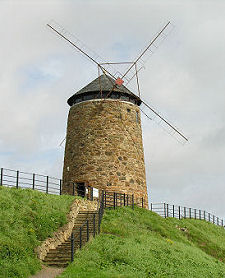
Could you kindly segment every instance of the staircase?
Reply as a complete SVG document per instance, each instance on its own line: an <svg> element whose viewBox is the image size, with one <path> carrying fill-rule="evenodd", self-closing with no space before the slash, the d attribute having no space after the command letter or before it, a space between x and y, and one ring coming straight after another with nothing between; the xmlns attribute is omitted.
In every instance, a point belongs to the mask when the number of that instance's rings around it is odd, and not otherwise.
<svg viewBox="0 0 225 278"><path fill-rule="evenodd" d="M97 234L98 228L98 212L96 211L92 211L88 210L90 211L82 211L78 213L73 229L74 239L74 252L78 249L85 245L85 244L89 239L90 238L96 234ZM49 266L58 267L65 267L68 265L71 260L71 238L70 238L61 244L55 249L51 249L48 253L43 262Z"/></svg>

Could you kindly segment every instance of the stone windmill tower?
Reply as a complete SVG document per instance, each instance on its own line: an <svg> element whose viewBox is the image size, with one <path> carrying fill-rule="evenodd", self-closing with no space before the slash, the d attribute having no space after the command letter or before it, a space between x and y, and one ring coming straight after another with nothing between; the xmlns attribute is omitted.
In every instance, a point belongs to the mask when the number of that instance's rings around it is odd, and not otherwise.
<svg viewBox="0 0 225 278"><path fill-rule="evenodd" d="M63 175L63 193L72 194L73 189L71 182L78 184L81 189L84 185L115 192L130 194L134 194L134 197L143 197L146 205L148 201L147 193L142 136L141 120L139 107L141 103L141 99L132 93L124 86L115 85L113 92L112 87L115 82L115 80L108 76L103 74L69 98L68 101L70 108L68 119Z"/></svg>
<svg viewBox="0 0 225 278"><path fill-rule="evenodd" d="M132 194L136 197L140 197L144 199L144 203L146 207L148 203L143 150L140 111L139 106L142 104L147 111L141 110L146 117L162 126L164 130L183 143L189 141L181 132L164 118L144 100L140 98L140 90L138 74L144 67L146 56L153 53L170 32L170 22L168 22L134 61L130 62L110 63L107 62L103 63L103 59L84 45L81 41L57 24L47 24L48 27L84 55L98 67L99 77L83 88L68 99L68 104L71 105L68 120L63 175L63 193L72 194L74 189L72 183L76 183L83 196L86 185L109 191L121 193ZM126 85L135 77L137 84L138 96L126 88L123 83ZM114 70L112 64L128 65L124 74ZM104 74L100 76L100 71Z"/></svg>

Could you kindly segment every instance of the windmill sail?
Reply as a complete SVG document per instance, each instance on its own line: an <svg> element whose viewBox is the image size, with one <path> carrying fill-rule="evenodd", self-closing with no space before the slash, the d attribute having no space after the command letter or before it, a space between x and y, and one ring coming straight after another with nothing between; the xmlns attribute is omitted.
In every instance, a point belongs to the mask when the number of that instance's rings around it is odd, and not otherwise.
<svg viewBox="0 0 225 278"><path fill-rule="evenodd" d="M173 125L164 117L147 103L147 102L142 99L142 106L141 110L144 115L149 119L154 121L157 124L167 133L176 139L179 143L184 144L188 141L188 139L178 128Z"/></svg>
<svg viewBox="0 0 225 278"><path fill-rule="evenodd" d="M113 67L113 64L121 64L119 63L111 63L105 62L105 60L95 52L88 47L80 40L56 22L52 20L47 26L65 40L73 46L87 58L99 67L97 68L100 69L106 74L109 74L115 81L109 94L113 93L112 92L118 84L118 82L126 86L130 83L133 78L136 77L137 81L139 96L140 97L138 78L137 74L143 69L145 64L147 61L155 51L162 43L172 30L174 26L169 22L161 29L151 41L148 45L134 61L135 62L121 63L124 64L128 64L128 67L123 74ZM163 117L145 101L141 99L142 103L142 107L141 111L148 119L153 120L159 125L168 133L180 142L183 143L187 142L188 140L178 129L167 120ZM135 94L131 93L132 94L136 96Z"/></svg>
<svg viewBox="0 0 225 278"><path fill-rule="evenodd" d="M132 65L128 67L128 68L122 76L121 78L125 80L125 85L129 85L127 84L135 77L136 73L135 67L136 65L138 73L141 70L145 67L145 63L148 61L151 56L163 42L172 31L174 27L169 21L153 38L148 44L140 53L134 61Z"/></svg>
<svg viewBox="0 0 225 278"><path fill-rule="evenodd" d="M94 51L92 50L79 39L74 35L67 30L62 26L53 20L46 25L50 28L50 29L56 33L60 37L65 40L69 43L85 56L87 58L95 64L96 64L104 71L108 74L115 79L119 76L118 75L122 76L122 74L109 63L107 63L105 59L104 59L100 56ZM104 67L101 65L104 64Z"/></svg>

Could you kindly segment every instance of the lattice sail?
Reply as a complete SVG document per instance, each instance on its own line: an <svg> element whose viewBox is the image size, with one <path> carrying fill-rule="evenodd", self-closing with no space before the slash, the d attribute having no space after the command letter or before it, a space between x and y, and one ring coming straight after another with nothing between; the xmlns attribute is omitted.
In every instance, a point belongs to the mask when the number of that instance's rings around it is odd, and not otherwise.
<svg viewBox="0 0 225 278"><path fill-rule="evenodd" d="M124 82L125 87L136 75L136 73L135 64L137 68L137 72L139 72L145 68L146 63L155 52L157 49L163 42L172 31L173 31L174 27L170 22L168 22L153 38L148 44L140 53L136 58L134 61L133 65L127 68L127 70L123 76L125 83Z"/></svg>
<svg viewBox="0 0 225 278"><path fill-rule="evenodd" d="M175 125L173 125L154 108L152 108L147 102L142 99L141 111L148 119L152 120L158 125L167 133L170 135L180 143L184 145L188 140L189 139L185 136L183 134Z"/></svg>
<svg viewBox="0 0 225 278"><path fill-rule="evenodd" d="M119 75L122 76L122 74L110 64L106 62L106 60L90 48L77 37L73 34L71 33L58 23L56 21L52 20L46 25L50 28L50 29L56 33L62 38L71 44L80 52L87 58L97 65L100 65L104 63L104 69L102 66L102 70L104 70L109 74L116 80Z"/></svg>

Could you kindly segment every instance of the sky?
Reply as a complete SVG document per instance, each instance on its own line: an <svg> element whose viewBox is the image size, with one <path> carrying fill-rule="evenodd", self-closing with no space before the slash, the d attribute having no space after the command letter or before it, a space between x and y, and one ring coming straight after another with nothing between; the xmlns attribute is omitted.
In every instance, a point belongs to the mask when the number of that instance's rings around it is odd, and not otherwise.
<svg viewBox="0 0 225 278"><path fill-rule="evenodd" d="M148 60L139 75L141 92L141 97L144 99L189 138L189 142L183 146L154 122L143 116L142 121L147 183L150 202L163 202L207 210L220 217L225 217L225 70L225 19L224 14L225 2L221 0L203 1L198 0L192 1L179 0L175 1L151 0L146 1L118 0L99 1L95 0L72 1L66 0L44 1L0 0L0 112L1 116L0 139L0 167L26 171L61 177L63 164L64 146L59 144L65 138L68 110L67 99L77 91L97 77L98 73L97 68L73 48L47 28L46 24L54 20L85 43L88 47L96 52L107 61L118 62L125 60L131 62L169 20L174 25L173 30L163 43Z"/></svg>

